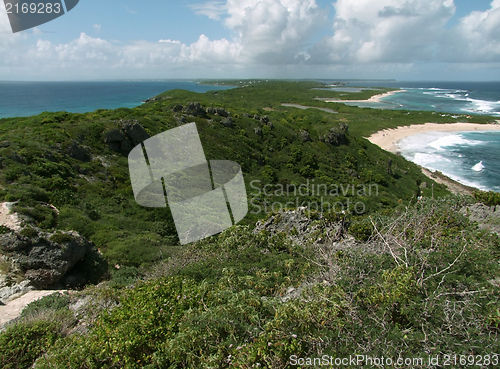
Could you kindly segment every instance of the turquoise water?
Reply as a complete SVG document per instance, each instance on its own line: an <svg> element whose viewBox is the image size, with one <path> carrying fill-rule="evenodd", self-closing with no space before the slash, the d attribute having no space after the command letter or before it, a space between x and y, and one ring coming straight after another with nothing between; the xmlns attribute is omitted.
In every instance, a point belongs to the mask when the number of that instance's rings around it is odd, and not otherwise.
<svg viewBox="0 0 500 369"><path fill-rule="evenodd" d="M436 132L428 132L407 137L399 142L401 153L405 158L433 171L438 170L444 174L464 184L484 190L500 192L500 163L498 156L500 149L500 132L487 132L456 132L452 133Z"/></svg>
<svg viewBox="0 0 500 369"><path fill-rule="evenodd" d="M391 109L436 111L437 112L460 114L474 114L491 115L496 117L500 117L500 82L435 82L361 81L354 81L346 83L350 88L361 87L381 87L398 88L402 90L394 95L383 98L381 103L346 103L355 106Z"/></svg>
<svg viewBox="0 0 500 369"><path fill-rule="evenodd" d="M182 81L103 81L101 82L0 82L0 118L36 115L44 111L66 111L76 113L90 112L99 109L113 109L123 107L131 108L140 105L141 101L172 89L183 89L196 92L202 92L227 89L232 87L199 85L195 82Z"/></svg>
<svg viewBox="0 0 500 369"><path fill-rule="evenodd" d="M431 170L438 170L450 177L464 184L484 190L500 192L500 162L498 158L500 151L500 132L462 132L454 133L429 132L408 137L399 143L401 153L405 158ZM482 115L491 115L500 121L500 82L418 82L384 81L345 81L350 88L371 87L381 87L398 88L402 91L382 99L381 103L347 103L355 106L389 109L434 111L438 114L451 113L458 117L477 114Z"/></svg>

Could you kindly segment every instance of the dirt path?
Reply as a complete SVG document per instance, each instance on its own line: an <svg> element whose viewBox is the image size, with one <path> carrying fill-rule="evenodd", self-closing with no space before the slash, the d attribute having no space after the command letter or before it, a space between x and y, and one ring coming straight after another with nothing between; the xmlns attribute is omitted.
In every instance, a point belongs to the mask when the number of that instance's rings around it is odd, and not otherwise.
<svg viewBox="0 0 500 369"><path fill-rule="evenodd" d="M280 104L283 106L289 107L293 107L301 109L316 109L324 111L330 113L337 114L338 112L331 109L318 107L308 106L302 106L304 105L285 103Z"/></svg>
<svg viewBox="0 0 500 369"><path fill-rule="evenodd" d="M10 213L10 209L14 203L4 202L0 204L0 225L3 225L8 227L11 229L18 230L22 227L20 227L21 221L18 216L17 213L11 214Z"/></svg>
<svg viewBox="0 0 500 369"><path fill-rule="evenodd" d="M9 301L5 306L0 306L0 328L6 323L18 317L21 313L24 308L30 303L43 297L56 293L60 293L67 292L64 290L44 290L40 291L30 291L19 297Z"/></svg>

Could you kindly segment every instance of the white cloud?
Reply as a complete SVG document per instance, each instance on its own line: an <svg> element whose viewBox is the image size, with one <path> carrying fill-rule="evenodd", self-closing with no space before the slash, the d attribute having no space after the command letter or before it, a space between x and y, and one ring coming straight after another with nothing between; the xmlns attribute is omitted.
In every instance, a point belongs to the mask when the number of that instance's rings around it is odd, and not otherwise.
<svg viewBox="0 0 500 369"><path fill-rule="evenodd" d="M447 44L442 57L445 60L453 61L460 60L474 62L483 62L500 61L500 0L492 1L490 9L483 12L475 11L467 16L462 18L458 24L452 29L447 39Z"/></svg>
<svg viewBox="0 0 500 369"><path fill-rule="evenodd" d="M49 41L42 35L12 34L5 12L0 11L0 77L15 75L39 78L123 78L208 76L213 72L225 77L247 75L252 71L257 74L280 78L291 76L329 75L368 78L375 75L391 77L391 72L400 75L414 73L424 75L430 70L423 66L452 60L460 70L459 62L475 63L475 69L489 61L488 68L495 68L494 63L500 61L500 0L494 0L489 11L474 12L463 18L451 30L444 27L455 12L453 0L337 0L333 5L336 11L333 21L328 25L327 10L319 7L315 0L229 0L207 2L190 7L196 12L221 21L230 34L225 38L210 39L202 33L194 43L186 44L181 40L161 39L157 42L143 41L120 42L107 40L82 33L78 38L67 43L56 44ZM311 47L311 37L326 26L330 29L328 35ZM98 34L102 27L96 24L92 27Z"/></svg>
<svg viewBox="0 0 500 369"><path fill-rule="evenodd" d="M335 35L324 38L311 52L315 62L320 63L338 62L343 63L400 62L402 63L433 60L444 35L445 25L455 12L455 7L452 0L421 0L417 1L383 0L376 1L366 0L338 0L334 5L336 12L333 28Z"/></svg>
<svg viewBox="0 0 500 369"><path fill-rule="evenodd" d="M101 28L103 27L99 24L94 24L93 27L94 29L97 34L101 32Z"/></svg>
<svg viewBox="0 0 500 369"><path fill-rule="evenodd" d="M318 7L315 0L227 0L227 10L229 17L225 19L224 24L235 33L245 55L249 59L265 64L293 63L295 57L303 51L310 37L327 22L327 11Z"/></svg>
<svg viewBox="0 0 500 369"><path fill-rule="evenodd" d="M225 3L222 1L207 1L209 2L202 3L190 4L189 7L194 10L196 14L204 15L214 20L220 20L222 15L226 14L227 9Z"/></svg>

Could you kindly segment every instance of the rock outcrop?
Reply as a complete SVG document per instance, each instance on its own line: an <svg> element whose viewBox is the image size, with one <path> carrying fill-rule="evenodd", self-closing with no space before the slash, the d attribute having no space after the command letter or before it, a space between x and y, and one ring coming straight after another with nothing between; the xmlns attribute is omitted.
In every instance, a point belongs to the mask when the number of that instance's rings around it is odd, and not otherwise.
<svg viewBox="0 0 500 369"><path fill-rule="evenodd" d="M90 161L92 157L91 158L90 150L89 148L84 146L80 146L77 142L73 140L66 150L66 153L71 157L77 160L84 162Z"/></svg>
<svg viewBox="0 0 500 369"><path fill-rule="evenodd" d="M302 142L308 142L312 141L312 140L309 133L306 131L300 131L299 134L299 136Z"/></svg>
<svg viewBox="0 0 500 369"><path fill-rule="evenodd" d="M137 120L125 120L127 121L120 120L121 127L113 129L107 132L104 138L104 142L107 143L110 149L121 153L127 155L132 149L134 147L145 140L149 138L149 135L143 127L139 123Z"/></svg>
<svg viewBox="0 0 500 369"><path fill-rule="evenodd" d="M459 213L461 213L469 218L469 220L477 222L480 229L486 229L496 234L500 235L500 205L494 206L488 206L484 204L480 203L476 203L462 208Z"/></svg>
<svg viewBox="0 0 500 369"><path fill-rule="evenodd" d="M320 140L333 146L336 146L343 145L347 144L347 138L346 136L348 131L348 127L345 123L340 123L338 128L332 128L328 131L326 135L320 138Z"/></svg>
<svg viewBox="0 0 500 369"><path fill-rule="evenodd" d="M193 116L204 117L206 116L206 112L204 108L202 107L200 103L196 102L191 102L184 106L182 110L187 114Z"/></svg>
<svg viewBox="0 0 500 369"><path fill-rule="evenodd" d="M220 122L223 126L231 128L235 126L234 125L233 121L231 117L229 117L222 119Z"/></svg>
<svg viewBox="0 0 500 369"><path fill-rule="evenodd" d="M10 288L12 293L18 293L14 281L23 279L29 282L24 284L19 288L29 286L38 289L50 288L57 285L72 288L78 287L89 282L90 278L94 280L102 278L107 268L106 264L93 244L74 231L47 233L31 227L27 227L18 232L13 230L0 235L0 252L3 264L8 271L0 288L0 298L7 298L10 292L6 288Z"/></svg>

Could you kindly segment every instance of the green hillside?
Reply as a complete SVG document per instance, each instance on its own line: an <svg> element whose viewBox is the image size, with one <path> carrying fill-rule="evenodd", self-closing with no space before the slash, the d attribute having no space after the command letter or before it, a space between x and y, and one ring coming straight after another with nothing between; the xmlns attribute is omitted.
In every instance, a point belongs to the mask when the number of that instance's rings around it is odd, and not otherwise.
<svg viewBox="0 0 500 369"><path fill-rule="evenodd" d="M177 237L169 210L143 208L135 203L130 185L126 154L113 151L103 140L107 132L120 126L120 120L137 120L151 136L175 127L184 122L196 122L207 159L234 160L242 166L249 198L250 213L244 220L244 224L252 224L258 219L266 216L264 203L296 201L296 196L287 196L286 189L309 183L310 195L300 196L299 204L312 202L321 203L321 197L312 193L313 185L337 185L339 196L324 196L324 202L341 203L347 208L347 202L354 204L361 201L365 205L355 215L391 208L399 202L408 203L419 191L417 184L426 180L429 186L421 191L424 196L431 196L431 181L423 176L417 167L402 158L382 151L361 136L384 127L430 121L448 121L452 119L425 113L420 114L359 108L321 102L314 97L332 97L338 93L312 89L320 84L309 82L269 82L230 90L200 94L178 90L165 92L155 100L132 109L100 110L87 114L45 113L32 117L0 120L0 140L6 142L0 150L2 169L0 177L1 195L6 201L18 201L17 210L32 216L40 227L77 231L94 242L112 263L134 266L150 263L175 251ZM234 125L231 129L219 123L224 118L218 115L193 116L185 112L174 112L174 107L197 101L203 107L225 108L231 115ZM305 110L281 106L281 102L332 107L340 113L334 114L314 109ZM344 142L336 144L321 141L330 131L337 132L341 124L347 131ZM262 188L268 183L273 184L271 196L259 196L255 186ZM371 187L371 195L358 199L359 186ZM440 185L434 184L434 196L444 196L448 192ZM255 114L268 117L272 127L253 118ZM59 210L59 214L42 204L51 203ZM311 141L302 142L303 135L309 136ZM260 128L261 136L255 133L255 128ZM280 186L285 189L285 197L280 192ZM487 118L473 118L483 121Z"/></svg>
<svg viewBox="0 0 500 369"><path fill-rule="evenodd" d="M500 320L500 238L489 230L500 229L498 217L492 220L494 228L486 228L480 214L493 214L500 201L498 194L480 193L473 197L451 195L445 187L424 176L416 165L369 142L365 137L380 129L418 123L468 121L487 124L492 117L455 118L446 114L368 109L323 102L315 98L339 98L338 92L318 90L319 82L260 82L229 90L199 94L181 90L168 91L133 109L100 110L87 114L43 113L35 117L0 119L1 200L16 203L15 210L32 218L34 223L20 231L25 235L36 234L34 228L49 230L75 230L96 244L111 268L108 280L68 294L47 296L27 306L19 319L0 332L0 365L9 368L53 368L205 368L378 367L373 358L391 358L393 367L444 367L447 358L452 367L463 367L472 359L486 367L498 367ZM240 224L214 236L181 247L169 208L144 208L135 202L129 177L127 155L134 140L146 132L150 136L195 121L207 160L232 160L242 165L249 203L249 213ZM337 112L285 106L281 103L330 109ZM343 364L349 356L363 355L361 362ZM316 208L320 204L334 204L333 210ZM381 91L362 92L363 99ZM66 234L56 233L62 244ZM340 98L361 98L355 94ZM3 226L0 234L11 232Z"/></svg>

